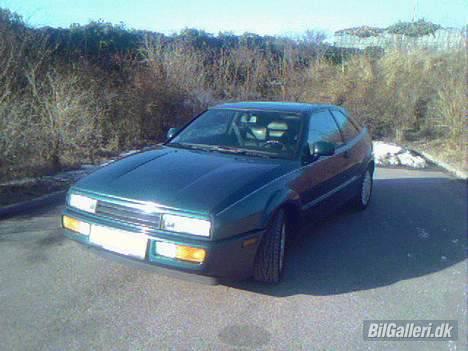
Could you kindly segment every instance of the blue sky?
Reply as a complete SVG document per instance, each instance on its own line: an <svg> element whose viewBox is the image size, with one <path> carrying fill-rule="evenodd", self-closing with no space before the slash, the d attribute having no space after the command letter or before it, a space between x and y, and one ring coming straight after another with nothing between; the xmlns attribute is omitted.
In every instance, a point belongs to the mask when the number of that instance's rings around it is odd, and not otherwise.
<svg viewBox="0 0 468 351"><path fill-rule="evenodd" d="M212 33L223 31L231 31L239 34L247 31L260 34L287 35L298 34L308 29L320 29L330 34L335 30L358 25L387 26L399 20L411 20L415 14L417 18L424 18L442 25L460 27L467 23L468 0L372 0L291 0L287 1L265 0L196 0L72 0L0 0L0 6L16 12L23 16L27 23L34 26L68 27L72 23L86 24L91 20L101 19L115 23L123 22L130 28L145 29L168 33L176 32L186 27L202 29Z"/></svg>

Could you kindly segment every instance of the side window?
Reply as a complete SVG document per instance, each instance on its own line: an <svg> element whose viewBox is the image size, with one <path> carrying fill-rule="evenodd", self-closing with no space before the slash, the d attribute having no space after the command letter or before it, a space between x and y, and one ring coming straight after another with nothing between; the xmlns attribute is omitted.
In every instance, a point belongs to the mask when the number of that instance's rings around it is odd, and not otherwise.
<svg viewBox="0 0 468 351"><path fill-rule="evenodd" d="M332 143L336 146L343 144L343 141L339 130L331 114L328 110L324 110L313 114L310 118L308 134L308 142L312 144L318 141L326 141Z"/></svg>
<svg viewBox="0 0 468 351"><path fill-rule="evenodd" d="M346 142L353 139L355 137L359 134L359 131L355 126L342 112L337 110L333 110L332 112L334 117L343 135Z"/></svg>

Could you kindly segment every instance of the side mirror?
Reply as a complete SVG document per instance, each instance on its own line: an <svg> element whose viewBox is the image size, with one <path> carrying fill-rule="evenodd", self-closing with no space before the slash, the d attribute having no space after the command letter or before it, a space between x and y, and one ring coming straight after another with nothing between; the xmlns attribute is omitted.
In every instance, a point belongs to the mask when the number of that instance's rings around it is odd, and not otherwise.
<svg viewBox="0 0 468 351"><path fill-rule="evenodd" d="M179 128L170 128L167 133L167 139L171 139L179 130Z"/></svg>
<svg viewBox="0 0 468 351"><path fill-rule="evenodd" d="M324 156L330 156L334 154L335 152L335 145L331 143L323 141L319 141L308 147L312 147L312 155L317 157Z"/></svg>
<svg viewBox="0 0 468 351"><path fill-rule="evenodd" d="M311 163L317 159L322 156L332 156L335 152L335 145L331 143L323 141L319 141L312 144L308 144L304 151L303 164Z"/></svg>

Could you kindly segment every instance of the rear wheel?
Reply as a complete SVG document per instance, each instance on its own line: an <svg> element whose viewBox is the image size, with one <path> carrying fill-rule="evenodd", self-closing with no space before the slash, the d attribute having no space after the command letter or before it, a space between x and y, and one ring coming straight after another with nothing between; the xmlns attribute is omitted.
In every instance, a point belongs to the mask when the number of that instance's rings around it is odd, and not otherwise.
<svg viewBox="0 0 468 351"><path fill-rule="evenodd" d="M366 209L370 201L372 193L373 185L373 176L371 170L368 168L361 179L359 190L354 199L353 204L355 208L362 210Z"/></svg>
<svg viewBox="0 0 468 351"><path fill-rule="evenodd" d="M284 262L287 232L285 211L282 209L278 211L269 224L258 249L254 265L254 279L258 281L269 283L279 283L284 266Z"/></svg>

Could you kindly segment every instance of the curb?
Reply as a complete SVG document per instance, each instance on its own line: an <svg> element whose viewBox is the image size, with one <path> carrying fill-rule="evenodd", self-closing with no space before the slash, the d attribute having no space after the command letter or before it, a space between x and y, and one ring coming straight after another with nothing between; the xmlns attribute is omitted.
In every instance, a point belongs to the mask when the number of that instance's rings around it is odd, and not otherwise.
<svg viewBox="0 0 468 351"><path fill-rule="evenodd" d="M456 177L461 179L466 180L468 179L468 175L467 173L452 166L445 162L444 162L425 152L415 149L416 153L417 152L430 161L436 165L444 169Z"/></svg>
<svg viewBox="0 0 468 351"><path fill-rule="evenodd" d="M11 217L25 212L31 210L50 205L56 204L64 200L67 192L67 190L61 190L59 191L44 195L40 197L14 204L3 207L0 207L0 219Z"/></svg>

